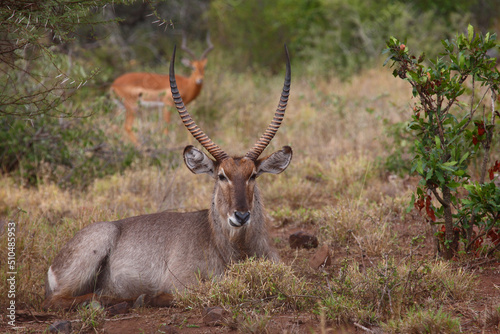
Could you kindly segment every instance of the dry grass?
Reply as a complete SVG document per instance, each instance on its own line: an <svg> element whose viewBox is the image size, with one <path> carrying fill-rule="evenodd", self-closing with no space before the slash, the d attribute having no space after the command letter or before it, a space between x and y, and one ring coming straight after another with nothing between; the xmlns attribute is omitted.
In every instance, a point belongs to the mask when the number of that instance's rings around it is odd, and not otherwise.
<svg viewBox="0 0 500 334"><path fill-rule="evenodd" d="M419 260L405 259L398 262L394 259L387 256L377 263L362 263L346 260L338 275L332 277L325 295L321 300L321 308L329 318L340 324L344 323L355 322L370 324L386 322L393 327L400 321L404 322L417 316L429 318L431 322L443 318L440 309L444 306L451 306L458 302L470 302L472 297L471 293L477 286L477 281L475 276L441 261L432 262ZM401 333L409 333L404 329Z"/></svg>
<svg viewBox="0 0 500 334"><path fill-rule="evenodd" d="M383 328L386 333L417 333L440 334L447 334L462 333L460 325L460 320L443 311L441 308L436 311L432 310L412 310L404 320L391 321L387 324L383 324Z"/></svg>
<svg viewBox="0 0 500 334"><path fill-rule="evenodd" d="M316 297L309 294L314 288L302 278L297 276L291 267L282 263L274 263L268 260L257 260L252 258L240 263L236 263L229 267L223 277L200 283L199 288L178 293L179 305L185 307L209 307L221 305L236 310L257 308L269 313L277 312L285 310L302 310L308 306L314 305Z"/></svg>
<svg viewBox="0 0 500 334"><path fill-rule="evenodd" d="M289 144L294 148L294 158L288 170L281 175L265 175L259 179L265 204L276 225L286 228L307 228L318 232L319 240L335 250L333 265L319 273L304 265L309 252L301 251L291 257L289 247L283 243L278 246L285 263L279 264L253 260L233 265L221 280L201 283L199 290L178 295L179 305L194 307L217 305L244 312L238 329L248 332L261 331L276 310L290 309L295 311L325 315L328 321L340 323L358 321L372 326L394 319L445 318L438 309L456 300L466 303L474 296L474 280L470 273L439 262L417 262L407 255L413 251L409 241L415 237L428 235L428 226L404 215L410 194L407 184L399 179L389 179L378 163L389 153L384 142L388 141L384 120L401 121L410 95L410 89L383 69L370 71L348 83L293 78L291 97L284 124L264 155ZM59 249L80 228L97 221L110 220L163 210L194 210L208 207L213 185L210 177L193 175L183 166L181 154L183 146L191 142L177 117L173 117L169 136L162 135L163 123L156 112L138 117L135 125L138 135L152 151L167 153L161 168L138 163L126 172L97 180L85 191L63 190L48 182L36 188L19 187L9 176L0 176L0 219L16 221L17 227L18 303L38 309L43 298L43 288L46 270ZM271 78L225 73L216 75L208 73L202 96L188 107L199 124L227 153L244 154L265 129L276 107L283 82L282 76ZM99 117L101 126L111 132L122 132L124 113ZM6 238L4 232L0 239L0 258L6 259ZM415 301L423 310L421 315L408 311ZM0 276L0 287L5 291L7 285L3 270ZM247 309L256 305L263 311L258 314ZM392 286L390 294L381 295L380 290ZM423 296L415 300L417 290Z"/></svg>

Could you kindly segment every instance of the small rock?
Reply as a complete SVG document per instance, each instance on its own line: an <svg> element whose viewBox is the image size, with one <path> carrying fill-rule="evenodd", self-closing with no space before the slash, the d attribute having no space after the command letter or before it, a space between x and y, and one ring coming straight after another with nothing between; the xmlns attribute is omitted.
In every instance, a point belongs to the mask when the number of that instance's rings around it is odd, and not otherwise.
<svg viewBox="0 0 500 334"><path fill-rule="evenodd" d="M120 314L125 314L129 312L130 308L129 304L126 302L123 302L113 305L107 309L109 316L114 316Z"/></svg>
<svg viewBox="0 0 500 334"><path fill-rule="evenodd" d="M318 247L318 240L316 236L307 233L303 231L298 231L300 232L293 233L289 238L289 243L291 248L304 248L309 249Z"/></svg>
<svg viewBox="0 0 500 334"><path fill-rule="evenodd" d="M157 331L151 333L158 333L173 334L177 334L179 333L177 329L175 327L166 325L167 324L162 324L157 330Z"/></svg>
<svg viewBox="0 0 500 334"><path fill-rule="evenodd" d="M323 266L325 267L331 264L331 256L330 251L328 245L325 244L320 248L313 254L309 260L309 264L312 268L317 269Z"/></svg>
<svg viewBox="0 0 500 334"><path fill-rule="evenodd" d="M52 333L60 333L67 334L71 333L72 326L70 321L57 321L55 322L49 326L49 332Z"/></svg>
<svg viewBox="0 0 500 334"><path fill-rule="evenodd" d="M212 326L219 326L225 323L227 323L229 314L227 311L220 307L206 307L203 311L202 315L205 325Z"/></svg>

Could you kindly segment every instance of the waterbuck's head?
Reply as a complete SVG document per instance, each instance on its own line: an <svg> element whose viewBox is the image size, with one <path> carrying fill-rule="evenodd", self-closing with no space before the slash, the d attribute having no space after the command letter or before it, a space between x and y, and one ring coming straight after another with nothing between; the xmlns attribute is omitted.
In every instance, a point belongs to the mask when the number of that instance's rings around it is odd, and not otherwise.
<svg viewBox="0 0 500 334"><path fill-rule="evenodd" d="M184 151L184 160L188 168L195 174L206 173L215 179L215 188L213 197L212 210L217 212L219 216L228 223L222 228L234 230L250 225L255 215L261 215L262 207L256 186L256 179L264 173L278 174L286 169L292 159L292 148L286 145L280 150L266 157L258 159L260 155L268 145L278 130L284 117L289 95L291 78L291 72L288 51L285 45L286 59L286 72L285 81L279 104L272 121L265 132L250 151L242 157L230 157L205 134L195 123L186 108L178 91L174 73L175 47L170 66L170 82L172 94L176 107L184 124L190 132L210 154L214 159L192 146L187 146Z"/></svg>

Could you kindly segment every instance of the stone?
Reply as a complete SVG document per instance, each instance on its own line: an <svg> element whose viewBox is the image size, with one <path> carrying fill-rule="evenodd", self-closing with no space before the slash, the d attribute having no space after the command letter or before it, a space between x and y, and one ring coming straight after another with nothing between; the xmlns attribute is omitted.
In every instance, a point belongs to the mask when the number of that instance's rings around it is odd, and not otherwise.
<svg viewBox="0 0 500 334"><path fill-rule="evenodd" d="M166 325L167 324L162 324L157 330L157 331L151 333L151 334L156 333L154 334L158 333L173 334L177 334L179 333L177 329L175 327Z"/></svg>
<svg viewBox="0 0 500 334"><path fill-rule="evenodd" d="M49 329L48 329L50 333L58 333L67 334L71 333L72 326L70 321L57 321L55 322L49 326Z"/></svg>
<svg viewBox="0 0 500 334"><path fill-rule="evenodd" d="M325 244L317 250L310 258L309 260L309 264L313 269L317 269L321 267L325 267L331 265L331 256L329 246Z"/></svg>
<svg viewBox="0 0 500 334"><path fill-rule="evenodd" d="M229 312L220 307L205 307L202 314L203 322L208 326L218 326L223 325L223 324L228 322L229 316Z"/></svg>
<svg viewBox="0 0 500 334"><path fill-rule="evenodd" d="M316 236L307 233L303 231L299 231L299 232L294 233L289 236L289 243L291 248L295 248L296 249L301 248L310 249L318 247L318 240Z"/></svg>

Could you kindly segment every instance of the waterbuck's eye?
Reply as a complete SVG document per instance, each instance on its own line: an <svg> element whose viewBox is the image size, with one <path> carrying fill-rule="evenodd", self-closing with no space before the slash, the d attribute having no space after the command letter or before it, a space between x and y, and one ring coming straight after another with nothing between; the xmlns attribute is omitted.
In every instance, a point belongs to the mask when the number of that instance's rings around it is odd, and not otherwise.
<svg viewBox="0 0 500 334"><path fill-rule="evenodd" d="M227 179L223 174L219 174L218 177L220 181L227 181Z"/></svg>
<svg viewBox="0 0 500 334"><path fill-rule="evenodd" d="M252 180L252 181L256 179L257 177L257 173L256 175L255 173L251 175L250 180Z"/></svg>

